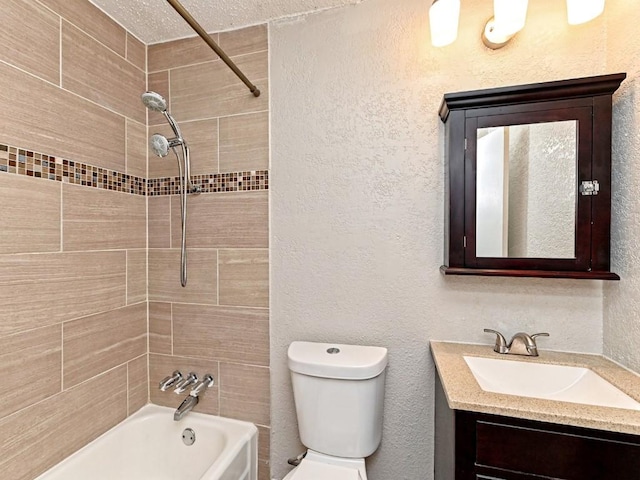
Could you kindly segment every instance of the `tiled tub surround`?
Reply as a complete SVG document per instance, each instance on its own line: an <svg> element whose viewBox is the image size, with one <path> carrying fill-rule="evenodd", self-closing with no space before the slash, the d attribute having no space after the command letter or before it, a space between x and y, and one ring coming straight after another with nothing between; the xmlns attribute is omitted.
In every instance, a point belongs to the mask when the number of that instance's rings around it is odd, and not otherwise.
<svg viewBox="0 0 640 480"><path fill-rule="evenodd" d="M5 476L19 480L30 480L148 402L150 386L154 401L176 408L178 395L157 396L157 377L176 368L215 372L218 386L205 396L201 409L257 423L259 430L260 479L269 479L269 404L268 171L269 165L268 58L266 25L214 36L264 93L256 100L197 37L146 47L86 0L7 0L2 10L8 21L0 33L0 87L1 128L0 185L3 213L0 219L0 372L6 381L0 396L0 466ZM147 131L161 130L161 118L150 113L147 123L139 94L146 89L164 94L192 149L193 173L206 193L189 197L189 287L179 288L178 212L176 159L147 159Z"/></svg>
<svg viewBox="0 0 640 480"><path fill-rule="evenodd" d="M149 357L151 402L175 408L181 399L172 392L159 392L158 381L175 370L216 373L216 386L208 390L197 410L252 422L259 427L260 480L269 480L270 385L269 344L269 103L267 26L261 25L240 30L213 34L214 39L263 93L255 98L213 52L197 37L148 46L148 89L160 93L167 101L191 149L191 174L204 191L225 192L189 196L187 225L188 283L186 289L179 285L180 239L180 207L175 157L158 158L151 153L148 159ZM149 111L149 133L172 134L163 116Z"/></svg>
<svg viewBox="0 0 640 480"><path fill-rule="evenodd" d="M0 31L0 144L0 199L2 203L0 226L0 374L4 380L0 396L0 467L2 479L30 480L148 403L146 219L146 117L138 96L146 86L146 47L86 0L2 0L3 27Z"/></svg>

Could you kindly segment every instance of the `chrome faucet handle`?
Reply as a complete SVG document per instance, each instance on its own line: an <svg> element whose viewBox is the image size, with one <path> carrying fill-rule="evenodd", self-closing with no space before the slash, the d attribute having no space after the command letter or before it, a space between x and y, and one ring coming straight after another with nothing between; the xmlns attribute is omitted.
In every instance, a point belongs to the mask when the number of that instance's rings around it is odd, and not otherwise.
<svg viewBox="0 0 640 480"><path fill-rule="evenodd" d="M508 349L506 340L504 336L499 332L491 329L485 328L484 331L486 333L491 333L496 335L496 341L494 347L494 351L498 353L503 354L508 353Z"/></svg>
<svg viewBox="0 0 640 480"><path fill-rule="evenodd" d="M196 384L198 381L197 374L194 372L190 372L186 379L176 385L175 390L174 390L176 394L180 394L187 390L190 386Z"/></svg>
<svg viewBox="0 0 640 480"><path fill-rule="evenodd" d="M168 376L163 379L159 384L159 388L161 391L165 391L172 386L178 382L182 379L182 375L180 371L177 370L173 372L171 376Z"/></svg>
<svg viewBox="0 0 640 480"><path fill-rule="evenodd" d="M550 336L549 333L543 332L542 333L538 333L531 335L531 338L534 339L541 336L548 337Z"/></svg>
<svg viewBox="0 0 640 480"><path fill-rule="evenodd" d="M550 337L549 333L544 332L540 333L532 334L530 337L533 345L528 348L530 355L534 356L538 356L537 346L536 341L535 342L536 337Z"/></svg>
<svg viewBox="0 0 640 480"><path fill-rule="evenodd" d="M190 395L197 397L205 388L209 388L213 386L215 382L212 374L206 374L199 384L195 385L191 390Z"/></svg>

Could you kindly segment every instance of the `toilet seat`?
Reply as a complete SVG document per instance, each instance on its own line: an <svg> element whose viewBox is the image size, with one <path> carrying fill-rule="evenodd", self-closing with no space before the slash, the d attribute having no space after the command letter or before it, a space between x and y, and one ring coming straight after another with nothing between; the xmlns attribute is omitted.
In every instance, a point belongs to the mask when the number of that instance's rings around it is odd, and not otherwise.
<svg viewBox="0 0 640 480"><path fill-rule="evenodd" d="M303 460L300 465L290 472L283 480L362 480L358 470L330 465L312 461L306 462Z"/></svg>
<svg viewBox="0 0 640 480"><path fill-rule="evenodd" d="M309 450L306 456L297 467L290 472L283 480L368 480L364 468L364 459L342 459L322 454Z"/></svg>

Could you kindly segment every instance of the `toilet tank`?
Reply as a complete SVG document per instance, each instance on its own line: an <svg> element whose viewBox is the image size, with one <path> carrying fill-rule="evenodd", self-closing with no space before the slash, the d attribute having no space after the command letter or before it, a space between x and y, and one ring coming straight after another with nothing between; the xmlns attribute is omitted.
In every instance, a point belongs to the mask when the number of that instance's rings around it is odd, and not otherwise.
<svg viewBox="0 0 640 480"><path fill-rule="evenodd" d="M387 363L387 349L380 347L304 342L293 342L288 349L288 363L291 374L300 438L306 447L324 454L348 458L363 458L372 454L381 442L385 376Z"/></svg>

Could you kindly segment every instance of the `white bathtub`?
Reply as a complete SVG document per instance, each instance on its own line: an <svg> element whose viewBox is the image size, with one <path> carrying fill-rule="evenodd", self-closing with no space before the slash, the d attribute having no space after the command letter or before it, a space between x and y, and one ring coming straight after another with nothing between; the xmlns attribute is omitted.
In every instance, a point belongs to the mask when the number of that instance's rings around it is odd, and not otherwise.
<svg viewBox="0 0 640 480"><path fill-rule="evenodd" d="M40 476L35 480L237 480L257 480L257 429L253 424L230 419L190 412L179 423L173 420L173 409L152 405L147 405L130 417ZM181 435L187 427L195 432L195 443L190 446L185 445Z"/></svg>

